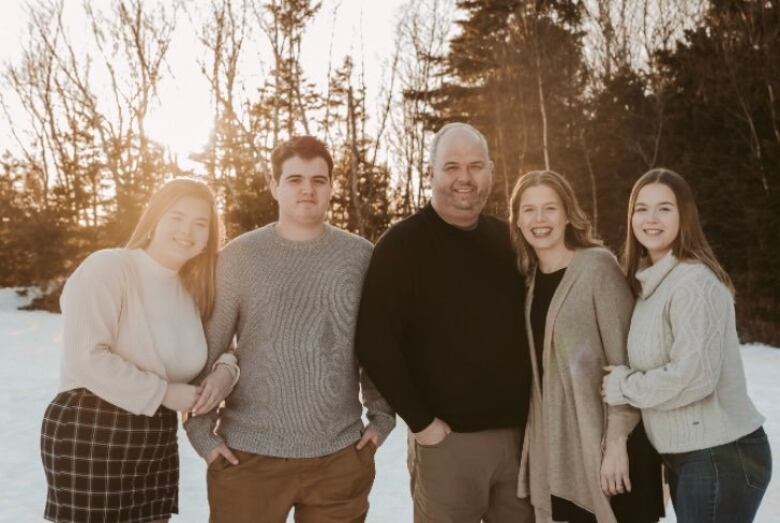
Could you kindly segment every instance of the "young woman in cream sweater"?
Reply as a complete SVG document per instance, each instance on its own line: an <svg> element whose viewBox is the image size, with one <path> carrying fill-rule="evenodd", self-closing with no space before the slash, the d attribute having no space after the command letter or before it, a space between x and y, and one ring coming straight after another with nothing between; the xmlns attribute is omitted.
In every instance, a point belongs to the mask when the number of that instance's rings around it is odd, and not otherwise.
<svg viewBox="0 0 780 523"><path fill-rule="evenodd" d="M603 394L609 406L630 405L640 408L649 439L662 456L668 471L673 504L679 523L748 523L753 520L771 476L771 456L767 437L762 427L764 420L748 397L736 329L732 285L728 276L718 263L703 233L690 187L680 175L665 169L654 169L643 175L634 186L629 200L627 234L624 251L624 268L637 300L633 312L628 340L629 366L608 367L603 382Z"/></svg>
<svg viewBox="0 0 780 523"><path fill-rule="evenodd" d="M61 297L64 329L59 392L46 409L41 432L41 453L49 490L44 517L51 521L165 522L178 507L177 411L207 412L223 399L237 375L234 357L228 356L199 387L187 383L202 371L207 353L202 321L210 315L214 297L214 270L217 251L221 243L221 230L212 192L205 184L189 179L176 179L164 185L150 200L126 248L101 250L89 255L67 281Z"/></svg>

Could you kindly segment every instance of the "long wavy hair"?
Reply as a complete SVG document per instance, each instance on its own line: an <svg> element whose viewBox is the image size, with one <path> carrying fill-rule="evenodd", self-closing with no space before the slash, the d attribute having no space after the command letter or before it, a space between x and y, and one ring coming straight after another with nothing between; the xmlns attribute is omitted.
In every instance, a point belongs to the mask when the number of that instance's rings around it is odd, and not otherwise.
<svg viewBox="0 0 780 523"><path fill-rule="evenodd" d="M183 197L193 197L206 202L210 209L209 232L207 243L203 251L186 262L178 271L184 286L194 299L199 309L201 317L204 321L209 318L213 309L215 294L215 270L217 253L221 249L224 239L224 229L216 205L214 194L205 183L189 178L176 178L166 183L152 195L126 245L127 248L146 248L151 241L154 231L162 216Z"/></svg>
<svg viewBox="0 0 780 523"><path fill-rule="evenodd" d="M679 216L679 232L672 245L672 252L677 259L684 261L696 261L705 264L729 290L734 294L734 286L729 276L718 262L702 228L697 207L690 186L682 176L671 170L664 168L654 168L641 176L635 183L630 195L627 213L626 235L621 258L622 266L634 294L638 296L641 291L641 286L635 275L648 261L648 252L637 239L633 231L632 220L639 192L647 185L657 183L666 185L675 194Z"/></svg>
<svg viewBox="0 0 780 523"><path fill-rule="evenodd" d="M517 267L527 280L531 278L538 263L538 258L534 250L524 237L520 228L517 223L521 198L523 193L530 187L544 185L554 190L561 200L566 217L569 222L566 226L564 237L564 242L567 248L574 250L582 248L601 246L602 242L597 238L589 220L579 204L573 189L567 180L559 173L549 170L539 170L528 172L520 177L514 186L510 200L510 220L509 224L511 241L517 257Z"/></svg>

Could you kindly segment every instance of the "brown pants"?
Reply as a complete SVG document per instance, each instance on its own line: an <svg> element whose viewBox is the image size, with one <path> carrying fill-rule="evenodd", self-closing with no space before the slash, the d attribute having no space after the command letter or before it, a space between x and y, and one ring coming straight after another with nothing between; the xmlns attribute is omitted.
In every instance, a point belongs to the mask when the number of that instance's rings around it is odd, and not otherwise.
<svg viewBox="0 0 780 523"><path fill-rule="evenodd" d="M352 445L330 455L314 458L277 458L233 450L240 463L234 466L220 456L209 465L207 475L210 523L283 523L293 507L296 522L336 523L363 522L368 511L368 498L375 476L374 460L375 446L370 443L359 451Z"/></svg>
<svg viewBox="0 0 780 523"><path fill-rule="evenodd" d="M410 437L408 464L410 471L415 523L478 523L482 521L492 523L534 523L533 510L529 500L516 497L520 456L522 443L520 429L497 429L470 433L450 433L440 444L433 446L421 446Z"/></svg>

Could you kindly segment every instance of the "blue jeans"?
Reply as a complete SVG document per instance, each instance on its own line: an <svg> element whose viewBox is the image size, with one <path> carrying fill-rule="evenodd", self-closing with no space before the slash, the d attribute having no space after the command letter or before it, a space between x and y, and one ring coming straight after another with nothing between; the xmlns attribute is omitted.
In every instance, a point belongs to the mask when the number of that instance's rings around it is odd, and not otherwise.
<svg viewBox="0 0 780 523"><path fill-rule="evenodd" d="M754 518L770 480L772 468L771 453L767 436L762 427L731 443L696 451L662 455L667 471L673 504L678 523L751 523Z"/></svg>

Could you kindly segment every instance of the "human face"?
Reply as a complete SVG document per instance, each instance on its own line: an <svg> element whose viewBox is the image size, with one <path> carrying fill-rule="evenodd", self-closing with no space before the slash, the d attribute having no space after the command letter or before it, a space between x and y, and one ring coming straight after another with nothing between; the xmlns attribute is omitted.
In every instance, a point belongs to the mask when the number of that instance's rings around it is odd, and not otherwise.
<svg viewBox="0 0 780 523"><path fill-rule="evenodd" d="M327 163L324 158L316 157L308 160L295 156L283 161L281 174L278 182L273 178L270 185L272 194L279 204L279 221L284 224L304 228L319 227L324 223L331 195L331 184Z"/></svg>
<svg viewBox="0 0 780 523"><path fill-rule="evenodd" d="M211 214L210 204L204 199L188 196L179 199L162 215L155 228L149 245L146 250L157 262L172 270L178 270L188 261L202 252L208 243Z"/></svg>
<svg viewBox="0 0 780 523"><path fill-rule="evenodd" d="M566 227L569 222L561 199L556 191L547 185L543 184L529 187L523 191L520 198L517 224L526 240L538 255L542 251L553 251L558 249L565 248L565 233Z"/></svg>
<svg viewBox="0 0 780 523"><path fill-rule="evenodd" d="M466 129L455 129L444 135L439 142L434 163L429 173L432 190L432 205L441 218L452 225L463 228L470 228L476 225L480 214L487 200L491 187L493 165L484 146L478 136Z"/></svg>
<svg viewBox="0 0 780 523"><path fill-rule="evenodd" d="M679 233L680 225L680 218L676 196L668 185L660 183L651 183L641 188L637 196L632 216L632 230L639 243L644 247L653 263L657 261L668 253Z"/></svg>

